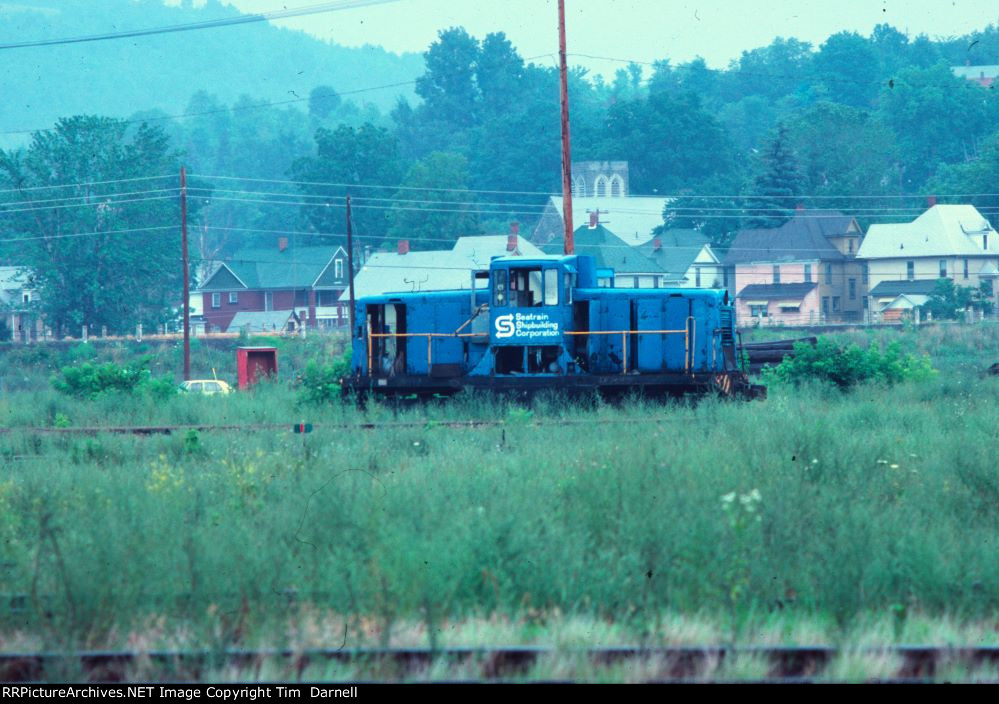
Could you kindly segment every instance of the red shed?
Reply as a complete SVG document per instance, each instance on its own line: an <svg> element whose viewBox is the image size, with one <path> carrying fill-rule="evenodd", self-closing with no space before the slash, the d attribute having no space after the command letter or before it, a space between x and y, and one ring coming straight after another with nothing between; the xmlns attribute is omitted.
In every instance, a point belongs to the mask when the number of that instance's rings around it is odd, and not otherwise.
<svg viewBox="0 0 999 704"><path fill-rule="evenodd" d="M246 389L257 383L262 375L267 376L276 375L278 370L277 359L277 349L273 347L238 347L237 354L238 388Z"/></svg>

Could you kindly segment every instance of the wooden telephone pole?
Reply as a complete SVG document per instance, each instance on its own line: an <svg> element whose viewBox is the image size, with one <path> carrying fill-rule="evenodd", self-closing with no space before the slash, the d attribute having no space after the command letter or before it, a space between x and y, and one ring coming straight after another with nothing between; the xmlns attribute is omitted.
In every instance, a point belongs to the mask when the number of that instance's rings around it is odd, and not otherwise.
<svg viewBox="0 0 999 704"><path fill-rule="evenodd" d="M183 283L183 297L182 301L183 315L183 376L185 381L190 379L190 321L189 302L190 296L188 240L187 225L187 198L186 175L185 167L181 166L180 175L180 194L182 249Z"/></svg>
<svg viewBox="0 0 999 704"><path fill-rule="evenodd" d="M567 64L565 22L565 0L558 0L559 24L560 87L561 101L562 164L564 238L564 253L568 255L574 254L574 241L573 234L571 172L570 134L567 79Z"/></svg>
<svg viewBox="0 0 999 704"><path fill-rule="evenodd" d="M349 289L349 314L350 336L352 337L354 333L355 300L354 277L353 252L352 224L351 217L351 198L347 194L346 201L347 252L348 275Z"/></svg>

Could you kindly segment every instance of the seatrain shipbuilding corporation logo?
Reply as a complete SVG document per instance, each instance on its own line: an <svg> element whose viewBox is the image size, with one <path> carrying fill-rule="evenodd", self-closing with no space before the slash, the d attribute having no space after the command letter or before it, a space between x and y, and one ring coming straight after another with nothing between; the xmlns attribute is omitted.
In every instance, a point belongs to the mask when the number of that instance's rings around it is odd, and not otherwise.
<svg viewBox="0 0 999 704"><path fill-rule="evenodd" d="M540 313L517 313L498 316L495 320L495 338L500 339L505 339L513 337L530 339L559 337L560 331L558 322L551 320L548 314Z"/></svg>
<svg viewBox="0 0 999 704"><path fill-rule="evenodd" d="M495 321L496 337L501 339L512 337L515 333L515 328L512 314L498 316Z"/></svg>

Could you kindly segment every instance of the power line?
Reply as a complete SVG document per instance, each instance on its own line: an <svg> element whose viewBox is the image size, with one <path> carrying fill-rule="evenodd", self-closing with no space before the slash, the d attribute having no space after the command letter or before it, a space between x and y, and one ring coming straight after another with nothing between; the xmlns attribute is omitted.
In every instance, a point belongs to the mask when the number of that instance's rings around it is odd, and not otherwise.
<svg viewBox="0 0 999 704"><path fill-rule="evenodd" d="M72 208L101 207L111 207L124 204L154 201L171 200L175 198L174 194L165 196L153 196L149 197L118 200L110 200L94 203L80 203L57 205L51 205L27 208L22 208L6 210L0 207L0 215Z"/></svg>
<svg viewBox="0 0 999 704"><path fill-rule="evenodd" d="M38 40L0 44L0 50L22 48L62 45L155 35L215 28L338 11L392 2L397 0L339 0L335 2L327 2L300 8L286 9L254 14L241 14L235 17L217 19L191 23L163 26L136 30L43 40Z"/></svg>
<svg viewBox="0 0 999 704"><path fill-rule="evenodd" d="M81 188L99 185L103 185L162 179L172 179L177 178L173 175L163 175L159 176L149 176L121 179L116 179L100 181L82 182L14 188L0 190L0 193L22 192L63 188Z"/></svg>

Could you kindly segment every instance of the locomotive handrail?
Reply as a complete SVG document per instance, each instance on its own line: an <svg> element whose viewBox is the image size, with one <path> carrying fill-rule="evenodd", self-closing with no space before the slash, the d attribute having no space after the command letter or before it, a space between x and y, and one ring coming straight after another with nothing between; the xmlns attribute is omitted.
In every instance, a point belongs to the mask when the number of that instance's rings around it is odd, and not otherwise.
<svg viewBox="0 0 999 704"><path fill-rule="evenodd" d="M628 374L627 335L639 335L643 334L658 335L680 334L684 335L685 353L685 372L689 372L692 364L691 357L691 351L696 341L696 322L692 315L686 318L687 328L680 330L668 330L564 331L564 336L611 335L622 335L623 374ZM432 344L433 338L456 338L489 337L489 333L433 333L429 332L407 333L373 333L369 322L368 327L368 375L372 377L373 365L373 347L372 343L373 339L427 337L427 363L429 372L432 360ZM466 323L457 329L465 328Z"/></svg>

